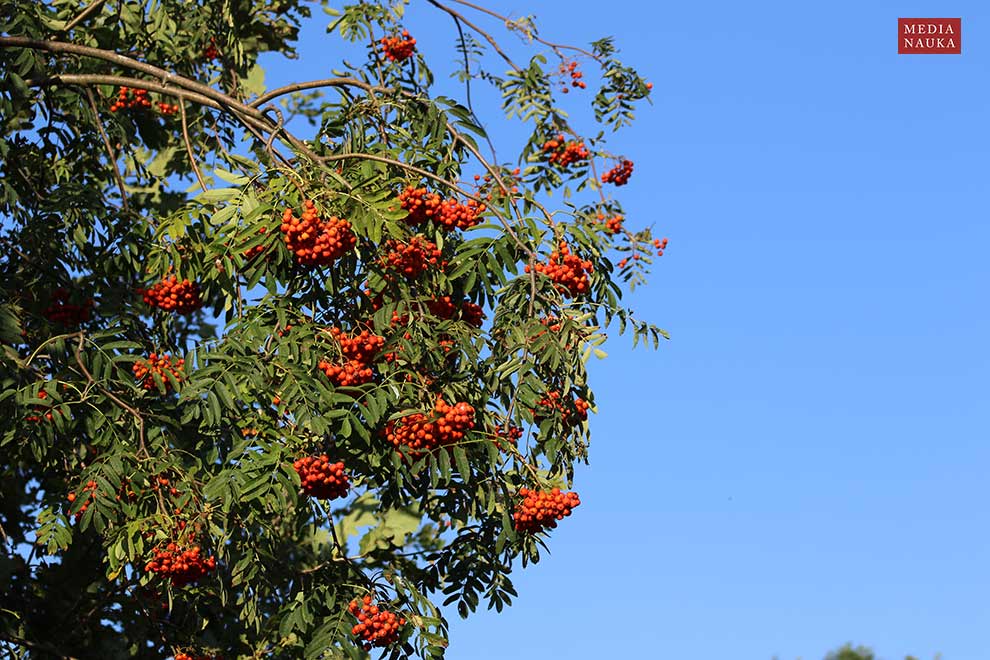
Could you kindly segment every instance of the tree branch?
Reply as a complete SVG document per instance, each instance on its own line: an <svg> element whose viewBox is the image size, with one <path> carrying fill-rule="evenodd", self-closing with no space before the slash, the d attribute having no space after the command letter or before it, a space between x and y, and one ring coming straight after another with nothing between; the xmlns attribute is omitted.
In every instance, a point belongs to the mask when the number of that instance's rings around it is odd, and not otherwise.
<svg viewBox="0 0 990 660"><path fill-rule="evenodd" d="M428 0L428 2L437 8L447 13L453 17L461 21L480 35L485 38L492 47L502 58L507 63L511 66L514 71L521 72L522 70L502 49L492 35L480 28L465 17L459 12L438 2L437 0Z"/></svg>
<svg viewBox="0 0 990 660"><path fill-rule="evenodd" d="M146 455L144 420L140 413L134 408L100 385L94 378L83 362L82 357L82 351L85 340L85 332L79 332L77 346L74 355L77 364L89 383L93 384L98 389L106 396L119 406L133 415L137 421L139 433L139 450Z"/></svg>
<svg viewBox="0 0 990 660"><path fill-rule="evenodd" d="M98 107L91 89L87 87L85 90L90 107L94 115L94 120L107 152L109 162L112 168L113 174L121 195L121 203L123 211L128 211L128 199L124 183L113 148L103 127Z"/></svg>
<svg viewBox="0 0 990 660"><path fill-rule="evenodd" d="M188 156L193 170L201 188L205 192L207 187L197 163L189 135L187 115L184 99L180 99L179 108L180 106L182 134Z"/></svg>
<svg viewBox="0 0 990 660"><path fill-rule="evenodd" d="M292 84L272 90L260 96L248 104L251 108L259 108L267 102L277 97L303 90L325 87L356 87L368 92L385 92L390 90L384 87L377 87L355 78L331 78Z"/></svg>
<svg viewBox="0 0 990 660"><path fill-rule="evenodd" d="M18 37L0 37L0 48L13 47L20 47L57 53L67 53L95 58L114 63L122 67L142 72L160 79L163 84L171 84L195 92L212 100L222 106L228 106L256 119L263 120L263 116L258 110L206 85L162 69L113 52L72 43L40 40Z"/></svg>
<svg viewBox="0 0 990 660"><path fill-rule="evenodd" d="M537 36L535 33L527 31L526 34L532 40L542 44L555 50L572 50L585 55L597 61L602 61L596 55L582 48L568 45L551 42ZM459 4L486 14L504 22L509 30L514 25L518 25L518 22L512 20L489 9L465 0L451 0Z"/></svg>
<svg viewBox="0 0 990 660"><path fill-rule="evenodd" d="M63 653L55 647L43 643L31 641L4 633L0 633L0 641L6 642L14 645L54 656L63 660L80 660L74 656L67 655Z"/></svg>
<svg viewBox="0 0 990 660"><path fill-rule="evenodd" d="M106 0L95 0L91 4L81 11L78 15L68 22L64 28L59 32L69 32L87 18L93 13L101 8L105 4Z"/></svg>

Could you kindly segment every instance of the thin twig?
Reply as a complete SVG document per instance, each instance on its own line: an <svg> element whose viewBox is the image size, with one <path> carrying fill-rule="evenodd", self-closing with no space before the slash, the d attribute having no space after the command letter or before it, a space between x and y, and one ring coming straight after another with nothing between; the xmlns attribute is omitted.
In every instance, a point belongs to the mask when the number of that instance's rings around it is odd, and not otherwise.
<svg viewBox="0 0 990 660"><path fill-rule="evenodd" d="M191 141L189 136L187 114L184 100L180 99L179 103L181 119L181 123L183 138L191 166L200 185L204 192L208 189L196 160Z"/></svg>
<svg viewBox="0 0 990 660"><path fill-rule="evenodd" d="M529 38L555 50L566 49L581 53L597 61L601 61L599 57L583 48L551 42L539 37L534 32L528 31L526 33ZM504 22L504 23L509 30L514 25L518 25L518 21L514 21L487 8L475 4L466 0L451 0L454 2L486 14Z"/></svg>
<svg viewBox="0 0 990 660"><path fill-rule="evenodd" d="M385 163L419 175L432 180L455 191L466 198L473 200L488 207L487 203L481 198L464 190L452 182L426 170L391 158L360 152L353 152L326 156L316 156L317 160L323 162L332 162L350 159L362 159Z"/></svg>
<svg viewBox="0 0 990 660"><path fill-rule="evenodd" d="M106 0L96 0L79 13L76 17L69 21L63 29L58 32L68 32L78 25L93 13L102 7Z"/></svg>
<svg viewBox="0 0 990 660"><path fill-rule="evenodd" d="M85 90L89 104L94 116L94 120L107 152L108 159L113 171L114 177L121 195L121 203L123 211L128 211L128 200L124 182L117 161L117 159L107 135L103 127L98 107L91 89L86 86Z"/></svg>
<svg viewBox="0 0 990 660"><path fill-rule="evenodd" d="M465 75L465 86L467 107L477 123L480 127L482 123L474 109L471 94L471 81L470 60L462 26L461 21L457 16L451 16L454 22L459 34L464 63ZM487 131L484 131L484 137L491 151L493 162L498 162L496 151L494 145Z"/></svg>
<svg viewBox="0 0 990 660"><path fill-rule="evenodd" d="M139 450L146 455L144 420L140 413L134 408L123 401L115 395L101 386L95 379L85 365L82 359L82 351L85 339L85 333L81 331L78 333L78 341L74 356L78 365L88 382L92 384L106 396L119 406L133 415L137 421L139 433Z"/></svg>
<svg viewBox="0 0 990 660"><path fill-rule="evenodd" d="M459 12L438 2L437 0L428 0L429 3L452 16L461 20L466 25L486 39L492 47L502 58L507 63L517 72L523 71L502 49L493 36L470 21Z"/></svg>
<svg viewBox="0 0 990 660"><path fill-rule="evenodd" d="M299 91L323 87L354 87L373 92L384 92L389 90L384 87L377 87L355 78L331 78L291 84L271 90L249 103L249 107L258 108L274 98Z"/></svg>

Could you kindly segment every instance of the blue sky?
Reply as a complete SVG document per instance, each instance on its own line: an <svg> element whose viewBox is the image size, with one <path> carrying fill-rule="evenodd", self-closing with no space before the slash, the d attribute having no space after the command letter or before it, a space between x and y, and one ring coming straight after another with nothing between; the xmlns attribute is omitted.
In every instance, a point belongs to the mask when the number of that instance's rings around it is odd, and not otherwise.
<svg viewBox="0 0 990 660"><path fill-rule="evenodd" d="M582 506L551 537L552 556L514 577L521 597L503 614L481 613L464 623L451 613L452 660L519 658L815 659L847 640L872 645L882 659L942 654L946 660L990 659L990 518L987 513L990 332L987 204L990 101L985 79L990 57L990 4L977 2L618 2L489 0L485 3L513 16L535 13L547 39L578 43L613 34L628 60L655 82L655 106L642 108L639 125L618 135L613 148L635 160L636 171L622 193L629 225L652 224L671 241L651 283L628 299L638 314L668 329L674 338L657 353L631 350L627 337L610 340L609 359L594 366L599 414L593 418L592 465L577 474ZM897 17L962 16L962 56L897 56ZM441 69L455 57L450 19L416 0L406 25ZM325 76L337 57L322 42L322 16L304 33L301 61L270 71L269 84ZM494 137L512 140L519 130L491 120ZM499 110L492 97L479 97L494 121Z"/></svg>

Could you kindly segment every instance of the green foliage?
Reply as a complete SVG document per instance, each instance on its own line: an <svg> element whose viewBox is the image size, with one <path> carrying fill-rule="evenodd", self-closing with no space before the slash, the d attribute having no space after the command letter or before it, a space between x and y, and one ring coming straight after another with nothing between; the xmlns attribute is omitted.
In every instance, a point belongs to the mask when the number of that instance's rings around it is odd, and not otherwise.
<svg viewBox="0 0 990 660"><path fill-rule="evenodd" d="M875 656L873 652L870 648L863 646L858 646L854 648L851 643L848 643L834 651L830 652L825 656L825 660L874 660Z"/></svg>
<svg viewBox="0 0 990 660"><path fill-rule="evenodd" d="M0 242L0 538L7 552L0 565L0 647L17 657L166 657L365 658L347 603L366 596L406 619L398 640L380 649L383 657L443 658L448 643L443 604L467 616L482 604L499 611L515 597L512 569L539 561L549 535L517 533L512 521L521 489L570 488L576 463L587 461L591 433L575 401L595 408L585 363L601 350L609 324L656 348L667 334L623 309L618 281L641 282L654 250L650 230L605 232L602 218L623 214L619 202L603 192L596 168L617 157L605 150L605 130L584 139L560 103L558 67L575 57L601 68L601 90L584 98L606 129L625 127L649 88L605 39L584 50L543 41L531 18L504 22L532 51L524 68L455 9L431 0L415 7L448 16L463 100L430 94L433 74L420 54L396 62L383 56L380 38L400 34L406 2L358 2L333 11L327 38L367 46L363 62L341 63L330 79L269 90L258 57L267 52L295 58L294 43L310 9L300 0L11 1L0 12ZM355 244L330 264L306 266L283 237L283 212L299 217L308 199L324 218L346 218ZM386 435L414 414L432 415L438 400L472 406L474 427L443 449L417 450L391 443ZM505 115L528 123L531 133L513 163L500 163L469 97L473 80L494 85L503 95ZM482 205L477 226L450 231L435 221L412 227L398 197L407 186ZM384 344L365 383L341 383L323 372L349 359L333 328L382 336ZM333 503L308 496L293 461L324 454L346 466L351 491ZM203 308L184 316L147 305L144 291L171 276L196 284ZM419 276L398 276L385 261L391 246L417 237L437 246L439 261ZM573 297L536 269L565 243L585 266L588 288ZM165 579L153 561L173 543L216 562L189 582ZM548 162L541 145L556 133L588 144L591 159L566 168ZM302 138L285 129L292 116L309 120L314 134ZM499 434L511 426L524 430L517 446ZM169 368L151 369L151 354L169 355ZM550 210L552 191L567 201Z"/></svg>

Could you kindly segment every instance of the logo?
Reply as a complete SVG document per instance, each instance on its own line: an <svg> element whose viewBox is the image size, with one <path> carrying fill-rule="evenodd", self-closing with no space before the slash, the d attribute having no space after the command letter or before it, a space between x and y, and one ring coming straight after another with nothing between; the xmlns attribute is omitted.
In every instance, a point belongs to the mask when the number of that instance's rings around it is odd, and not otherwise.
<svg viewBox="0 0 990 660"><path fill-rule="evenodd" d="M961 18L898 18L898 54L961 54Z"/></svg>

